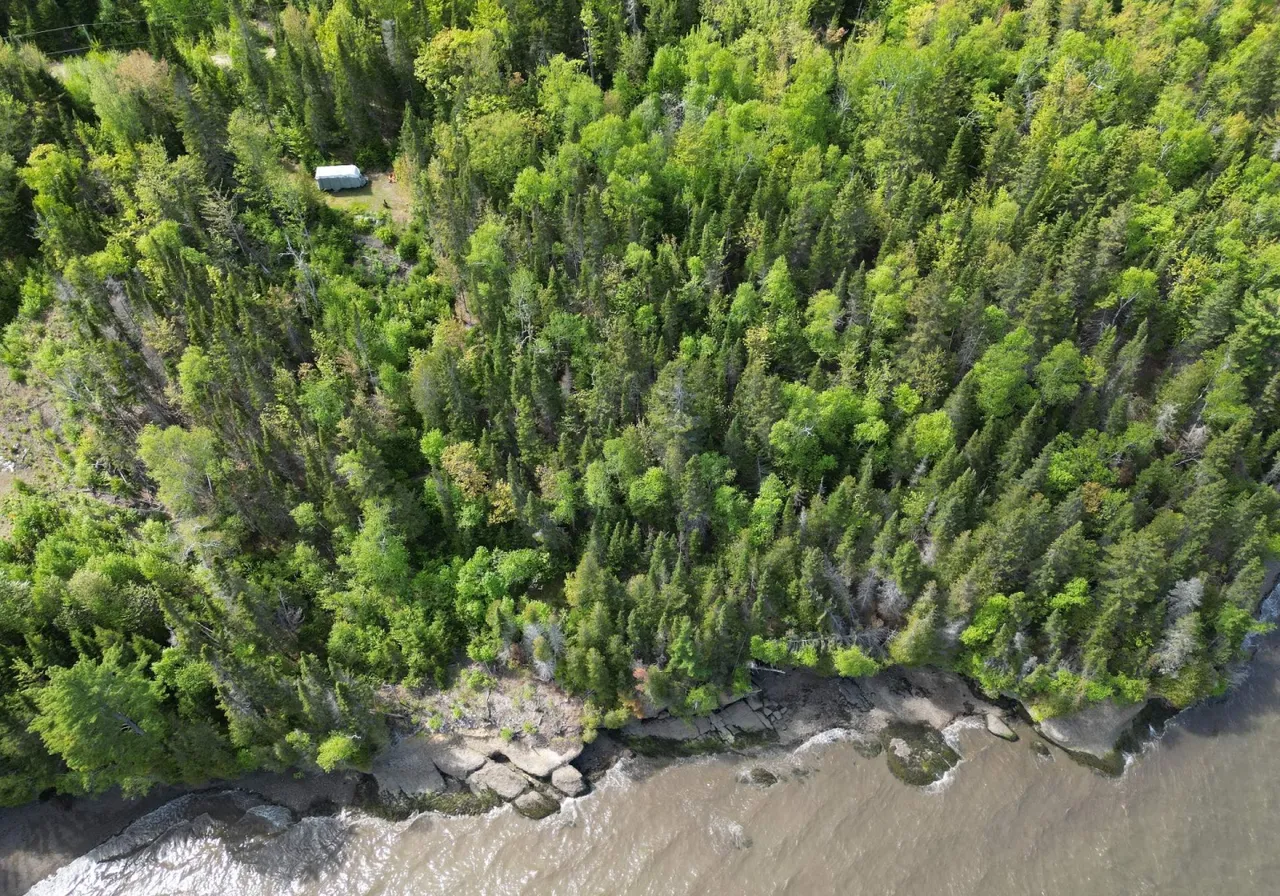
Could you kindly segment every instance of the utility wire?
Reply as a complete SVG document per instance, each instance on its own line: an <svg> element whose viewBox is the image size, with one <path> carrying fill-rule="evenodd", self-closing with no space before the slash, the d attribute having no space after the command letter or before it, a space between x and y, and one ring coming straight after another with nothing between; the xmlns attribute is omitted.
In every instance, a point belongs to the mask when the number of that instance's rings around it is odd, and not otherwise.
<svg viewBox="0 0 1280 896"><path fill-rule="evenodd" d="M94 44L86 46L60 50L45 52L42 54L47 57L53 57L91 50L101 50L114 49L132 45L137 46L138 40L126 40L108 44Z"/></svg>
<svg viewBox="0 0 1280 896"><path fill-rule="evenodd" d="M153 19L143 18L89 22L16 34L5 35L5 40L13 40L80 28L103 27L118 25L146 23L158 24L164 22L206 18L207 15L178 15L159 17Z"/></svg>
<svg viewBox="0 0 1280 896"><path fill-rule="evenodd" d="M147 21L146 19L132 19L130 20L115 20L108 22L99 22L83 23L16 34L6 35L8 39L17 39L81 28L97 27L110 24L134 24Z"/></svg>

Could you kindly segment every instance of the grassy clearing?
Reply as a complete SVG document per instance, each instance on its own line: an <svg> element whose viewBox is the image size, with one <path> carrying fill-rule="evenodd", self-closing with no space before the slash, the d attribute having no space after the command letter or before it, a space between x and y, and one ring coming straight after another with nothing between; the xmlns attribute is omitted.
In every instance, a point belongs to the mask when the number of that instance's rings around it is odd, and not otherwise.
<svg viewBox="0 0 1280 896"><path fill-rule="evenodd" d="M392 182L389 173L366 173L370 183L360 189L346 190L335 193L325 193L326 202L333 207L343 209L353 214L365 214L376 215L387 213L395 224L403 226L410 222L412 199L410 184L400 181Z"/></svg>

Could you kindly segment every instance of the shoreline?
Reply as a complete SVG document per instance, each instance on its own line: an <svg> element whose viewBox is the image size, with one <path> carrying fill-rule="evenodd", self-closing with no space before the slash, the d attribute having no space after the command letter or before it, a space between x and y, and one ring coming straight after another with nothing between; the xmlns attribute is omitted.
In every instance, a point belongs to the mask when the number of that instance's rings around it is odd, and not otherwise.
<svg viewBox="0 0 1280 896"><path fill-rule="evenodd" d="M0 809L0 893L23 893L79 858L96 853L103 859L151 841L194 812L208 812L241 834L270 833L303 818L332 815L350 809L393 820L424 811L451 815L487 812L510 801L521 814L538 819L558 811L561 799L585 795L620 760L635 755L674 759L719 753L745 754L794 747L833 730L865 758L883 756L893 774L908 785L927 786L948 776L960 760L942 732L959 722L982 727L992 736L1017 742L1013 721L1032 729L1029 747L1045 757L1056 748L1073 760L1109 777L1123 774L1130 756L1181 712L1154 699L1124 707L1102 704L1036 725L1018 700L987 700L960 674L948 670L893 668L864 679L823 678L806 671L754 671L752 692L726 700L709 715L686 720L659 711L615 731L602 730L590 745L570 736L540 739L542 743L506 742L487 730L438 735L404 734L376 758L372 772L303 773L261 771L195 786L159 785L143 798L125 799L115 790L96 797L47 796L22 806ZM1280 621L1280 567L1270 571L1258 615L1264 622ZM1247 644L1249 655L1239 666L1246 676L1254 654L1270 636L1258 636ZM171 807L169 826L144 823Z"/></svg>
<svg viewBox="0 0 1280 896"><path fill-rule="evenodd" d="M305 817L332 816L347 808L396 821L424 811L450 815L483 813L510 802L518 813L536 819L558 812L562 799L587 795L614 764L632 755L673 759L720 753L750 754L776 748L791 748L834 729L865 758L883 756L893 774L909 785L926 786L942 778L961 760L942 735L949 726L966 719L1005 740L1019 740L1009 721L1029 722L1016 702L995 703L980 696L956 673L926 669L894 669L866 679L822 678L807 672L756 672L753 692L727 701L709 715L686 720L660 712L615 731L602 730L594 742L536 746L479 735L405 735L377 756L372 772L347 771L323 774L263 772L193 787L163 786L134 801L113 792L97 797L54 797L0 811L0 846L7 858L0 879L0 891L22 893L82 856L97 853L100 860L137 848L195 813L205 813L236 830L247 826L270 833ZM1122 754L1115 763L1087 762L1113 775L1124 769ZM164 809L174 816L164 825L143 822ZM1048 751L1042 736L1033 739L1032 748Z"/></svg>
<svg viewBox="0 0 1280 896"><path fill-rule="evenodd" d="M1114 777L1123 771L1126 753L1136 749L1142 731L1177 714L1156 700L1125 706L1103 703L1051 724L1036 725L1017 700L988 700L957 672L922 668L894 668L863 679L825 678L800 669L782 673L756 669L749 693L722 698L720 707L706 715L684 718L659 710L615 730L602 729L590 744L576 738L503 740L486 731L402 735L375 758L371 772L358 774L348 798L325 801L397 821L420 811L472 815L505 803L534 820L555 813L564 799L582 796L618 761L634 755L655 759L676 759L723 753L747 754L766 748L789 749L834 729L866 759L883 756L891 772L907 785L928 786L943 778L962 759L945 740L944 731L963 721L1005 741L1019 741L1014 724L1034 730L1031 747L1039 752L1055 748L1094 770ZM299 795L310 781L332 787L333 774L292 782L284 794L269 775L255 791L302 814L314 812Z"/></svg>

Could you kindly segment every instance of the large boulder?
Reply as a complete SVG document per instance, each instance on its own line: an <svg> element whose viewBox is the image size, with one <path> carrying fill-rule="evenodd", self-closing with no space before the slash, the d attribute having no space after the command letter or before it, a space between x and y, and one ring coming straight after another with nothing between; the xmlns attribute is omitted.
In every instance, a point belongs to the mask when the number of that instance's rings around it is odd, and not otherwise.
<svg viewBox="0 0 1280 896"><path fill-rule="evenodd" d="M894 720L925 725L940 731L961 715L997 711L995 707L976 697L959 676L929 669L893 668L869 678L841 681L842 692L856 710L865 712L873 708L884 710Z"/></svg>
<svg viewBox="0 0 1280 896"><path fill-rule="evenodd" d="M528 818L536 820L541 819L553 814L559 810L559 803L554 799L535 790L529 790L514 801L513 805L517 812Z"/></svg>
<svg viewBox="0 0 1280 896"><path fill-rule="evenodd" d="M687 720L674 717L631 722L622 729L624 736L630 738L634 737L679 742L698 740L715 734L715 729L710 720L704 717L698 717Z"/></svg>
<svg viewBox="0 0 1280 896"><path fill-rule="evenodd" d="M468 777L468 783L473 792L491 791L503 799L509 801L514 800L530 788L527 779L509 766L494 762L488 762Z"/></svg>
<svg viewBox="0 0 1280 896"><path fill-rule="evenodd" d="M738 775L739 782L747 784L763 789L770 787L778 783L779 779L775 773L765 768L756 766Z"/></svg>
<svg viewBox="0 0 1280 896"><path fill-rule="evenodd" d="M712 725L731 741L736 735L747 734L759 734L772 731L773 727L765 716L751 707L745 699L723 707L712 715Z"/></svg>
<svg viewBox="0 0 1280 896"><path fill-rule="evenodd" d="M581 773L571 765L567 765L555 770L551 776L551 783L559 791L569 796L578 796L586 791L587 785Z"/></svg>
<svg viewBox="0 0 1280 896"><path fill-rule="evenodd" d="M300 778L269 772L259 772L236 780L236 788L263 796L272 803L288 807L298 815L315 814L323 812L334 806L344 806L353 804L364 775L354 770L322 774L306 775Z"/></svg>
<svg viewBox="0 0 1280 896"><path fill-rule="evenodd" d="M624 759L634 755L633 751L608 731L600 732L593 741L585 746L582 754L574 760L573 767L589 780L597 780L616 764Z"/></svg>
<svg viewBox="0 0 1280 896"><path fill-rule="evenodd" d="M555 770L571 762L582 752L583 744L579 741L570 741L554 747L528 744L517 741L491 737L474 740L471 746L491 757L499 756L505 758L513 765L532 776L546 779Z"/></svg>
<svg viewBox="0 0 1280 896"><path fill-rule="evenodd" d="M486 756L482 753L470 748L462 738L437 737L428 742L428 753L433 764L444 774L459 780L464 780L472 773L484 765L487 760Z"/></svg>
<svg viewBox="0 0 1280 896"><path fill-rule="evenodd" d="M925 725L909 723L895 722L886 727L880 734L890 771L903 782L918 786L929 785L939 780L959 762L960 757L946 742L939 732Z"/></svg>
<svg viewBox="0 0 1280 896"><path fill-rule="evenodd" d="M1070 715L1043 720L1036 728L1042 736L1072 754L1104 770L1119 771L1124 765L1118 751L1119 741L1131 731L1134 721L1147 705L1145 701L1133 704L1119 704L1109 699Z"/></svg>
<svg viewBox="0 0 1280 896"><path fill-rule="evenodd" d="M374 761L372 771L381 797L386 800L415 799L445 791L445 783L440 773L432 762L430 746L424 737L407 737L391 745L381 752Z"/></svg>
<svg viewBox="0 0 1280 896"><path fill-rule="evenodd" d="M286 807L276 805L264 804L248 809L237 825L241 832L248 833L277 834L285 830L294 823L293 813Z"/></svg>
<svg viewBox="0 0 1280 896"><path fill-rule="evenodd" d="M725 731L714 724L710 717L698 717L687 720L673 717L666 717L657 719L633 722L625 726L621 732L622 739L629 748L642 755L662 757L687 757L715 751L724 747L727 736Z"/></svg>
<svg viewBox="0 0 1280 896"><path fill-rule="evenodd" d="M1006 741L1015 742L1018 740L1018 735L1004 720L997 712L987 712L985 719L986 727L989 733Z"/></svg>

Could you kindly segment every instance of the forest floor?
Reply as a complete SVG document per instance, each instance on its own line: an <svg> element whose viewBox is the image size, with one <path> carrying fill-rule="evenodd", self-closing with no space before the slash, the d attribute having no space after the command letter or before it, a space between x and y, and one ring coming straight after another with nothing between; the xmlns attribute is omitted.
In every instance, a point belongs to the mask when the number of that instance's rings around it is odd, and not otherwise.
<svg viewBox="0 0 1280 896"><path fill-rule="evenodd" d="M0 506L18 481L49 494L67 496L78 494L148 515L158 514L161 510L151 493L127 495L85 485L69 478L68 457L60 452L57 432L62 424L54 403L48 394L13 379L8 368L0 364ZM0 538L8 537L11 521L7 515L0 513Z"/></svg>
<svg viewBox="0 0 1280 896"><path fill-rule="evenodd" d="M53 412L48 400L40 397L36 391L12 379L7 368L0 366L0 499L7 495L18 478L33 483L44 480L56 463L53 445L43 434L53 425ZM0 519L0 528L6 521Z"/></svg>
<svg viewBox="0 0 1280 896"><path fill-rule="evenodd" d="M354 214L363 213L375 216L385 213L389 215L393 223L403 227L411 220L412 192L408 183L393 180L390 172L371 173L365 172L370 182L366 186L358 189L325 194L326 202L332 207L343 209Z"/></svg>

